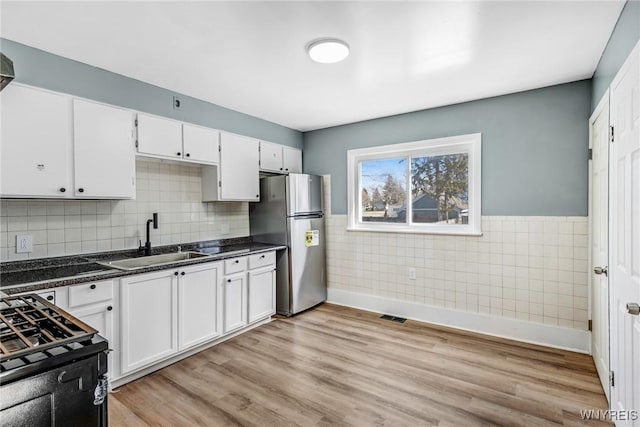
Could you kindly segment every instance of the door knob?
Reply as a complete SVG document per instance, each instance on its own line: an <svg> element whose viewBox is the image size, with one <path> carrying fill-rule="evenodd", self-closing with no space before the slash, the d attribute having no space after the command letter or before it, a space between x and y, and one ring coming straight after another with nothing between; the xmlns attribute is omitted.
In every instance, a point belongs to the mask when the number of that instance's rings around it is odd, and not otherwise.
<svg viewBox="0 0 640 427"><path fill-rule="evenodd" d="M626 306L627 312L632 315L640 315L640 304L636 303L627 303Z"/></svg>
<svg viewBox="0 0 640 427"><path fill-rule="evenodd" d="M607 266L603 266L605 267L594 267L594 273L598 275L605 274L603 275L608 276L608 270Z"/></svg>

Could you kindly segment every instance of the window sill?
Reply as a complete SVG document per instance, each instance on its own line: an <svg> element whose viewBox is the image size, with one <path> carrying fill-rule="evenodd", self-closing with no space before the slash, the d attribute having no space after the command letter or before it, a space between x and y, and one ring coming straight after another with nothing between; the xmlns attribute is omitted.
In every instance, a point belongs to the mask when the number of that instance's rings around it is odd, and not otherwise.
<svg viewBox="0 0 640 427"><path fill-rule="evenodd" d="M484 234L480 231L471 231L431 230L424 230L413 228L393 228L389 227L385 228L375 227L356 227L348 226L345 230L355 232L370 232L393 233L418 234L445 235L466 236L479 237Z"/></svg>

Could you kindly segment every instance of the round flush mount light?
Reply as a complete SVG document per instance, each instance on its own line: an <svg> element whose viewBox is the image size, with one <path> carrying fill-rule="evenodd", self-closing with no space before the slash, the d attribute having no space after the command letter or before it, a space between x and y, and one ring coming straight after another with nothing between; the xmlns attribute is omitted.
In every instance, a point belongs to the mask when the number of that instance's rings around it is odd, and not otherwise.
<svg viewBox="0 0 640 427"><path fill-rule="evenodd" d="M336 63L342 61L348 56L350 51L348 44L341 40L325 38L326 39L320 39L312 42L308 45L307 50L310 57L313 61L320 63Z"/></svg>

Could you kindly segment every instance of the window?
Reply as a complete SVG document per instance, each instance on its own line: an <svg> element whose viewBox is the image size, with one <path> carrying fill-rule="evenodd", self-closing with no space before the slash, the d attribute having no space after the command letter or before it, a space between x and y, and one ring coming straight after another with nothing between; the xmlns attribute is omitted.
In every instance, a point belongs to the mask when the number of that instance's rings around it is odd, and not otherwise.
<svg viewBox="0 0 640 427"><path fill-rule="evenodd" d="M350 230L440 233L480 235L481 145L481 133L353 150L348 150L348 209Z"/></svg>

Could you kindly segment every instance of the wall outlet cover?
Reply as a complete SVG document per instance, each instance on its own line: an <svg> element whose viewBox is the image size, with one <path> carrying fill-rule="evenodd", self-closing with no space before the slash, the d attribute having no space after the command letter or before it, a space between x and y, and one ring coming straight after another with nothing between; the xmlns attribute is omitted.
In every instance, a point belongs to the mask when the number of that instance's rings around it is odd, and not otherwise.
<svg viewBox="0 0 640 427"><path fill-rule="evenodd" d="M408 276L410 280L416 280L416 269L411 267L408 270Z"/></svg>
<svg viewBox="0 0 640 427"><path fill-rule="evenodd" d="M16 235L16 253L29 253L33 252L33 235Z"/></svg>

